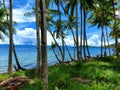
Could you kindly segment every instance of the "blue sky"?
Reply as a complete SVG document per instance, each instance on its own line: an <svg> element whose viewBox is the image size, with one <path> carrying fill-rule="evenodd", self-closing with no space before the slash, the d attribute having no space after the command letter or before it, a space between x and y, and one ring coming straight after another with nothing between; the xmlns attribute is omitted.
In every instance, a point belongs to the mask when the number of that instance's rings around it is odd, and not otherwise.
<svg viewBox="0 0 120 90"><path fill-rule="evenodd" d="M35 22L35 17L34 15L30 17L26 17L23 15L27 12L32 11L32 6L33 8L35 4L34 0L13 0L13 20L17 22L17 25L15 26L17 31L17 33L18 34L14 35L14 40L15 44L20 45L35 45L36 43L36 38L35 25L36 27ZM87 26L87 34L88 44L94 46L100 46L100 38L101 32L100 28L99 31L96 27L88 28L90 25L89 23ZM71 35L70 36L69 34L65 40L68 45L73 45L73 39ZM51 45L51 43L53 40L50 34L48 33L47 32L48 42L47 41L48 45ZM9 41L7 37L5 37L5 42L0 41L0 44L8 44L9 42ZM9 9L9 0L6 0L6 5ZM111 39L110 38L110 43L112 43L115 41ZM61 40L58 39L58 41L61 45ZM110 28L108 31L110 32Z"/></svg>

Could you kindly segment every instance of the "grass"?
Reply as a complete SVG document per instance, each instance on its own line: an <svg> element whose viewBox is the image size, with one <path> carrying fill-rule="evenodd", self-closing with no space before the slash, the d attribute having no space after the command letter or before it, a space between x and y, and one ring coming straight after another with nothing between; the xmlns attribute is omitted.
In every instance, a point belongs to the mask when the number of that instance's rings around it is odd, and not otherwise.
<svg viewBox="0 0 120 90"><path fill-rule="evenodd" d="M116 59L115 57L106 57L106 58L82 61L80 62L71 62L70 64L66 64L62 65L62 64L50 66L48 69L49 73L48 71L49 78L48 76L49 84L49 90L120 90L120 64ZM15 72L12 76L26 76L30 78L30 84L24 87L20 88L20 90L42 90L42 86L40 78L34 79L34 74L35 70L33 69L31 69L31 70ZM0 75L0 81L1 81L9 77L11 77L5 74L1 74L3 75Z"/></svg>

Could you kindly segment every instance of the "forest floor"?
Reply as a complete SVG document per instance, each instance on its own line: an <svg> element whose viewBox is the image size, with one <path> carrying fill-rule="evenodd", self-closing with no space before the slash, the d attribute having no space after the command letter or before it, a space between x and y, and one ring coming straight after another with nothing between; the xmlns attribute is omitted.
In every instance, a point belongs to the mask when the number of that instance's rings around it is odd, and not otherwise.
<svg viewBox="0 0 120 90"><path fill-rule="evenodd" d="M58 64L51 66L48 67L48 72L49 90L120 90L120 63L112 56L110 57L102 58L89 60L85 60L78 62L74 61L69 63L62 64ZM42 86L40 78L34 78L35 70L36 69L30 69L32 70L21 71L15 72L10 76L6 74L1 74L0 77L0 82L1 82L6 79L11 77L15 77L22 76L29 78L29 80L30 80L28 84L18 88L20 89L18 90L42 90ZM0 90L4 90L3 86L2 88L1 86Z"/></svg>

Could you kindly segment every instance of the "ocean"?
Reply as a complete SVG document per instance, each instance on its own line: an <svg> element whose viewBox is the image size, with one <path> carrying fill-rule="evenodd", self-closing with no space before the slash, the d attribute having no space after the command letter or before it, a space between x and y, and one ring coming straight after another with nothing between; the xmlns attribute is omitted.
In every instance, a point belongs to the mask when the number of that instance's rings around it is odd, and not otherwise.
<svg viewBox="0 0 120 90"><path fill-rule="evenodd" d="M30 68L35 68L36 64L36 55L37 57L36 53L37 55L36 50L37 50L35 45L17 45L15 46L18 58L21 65L23 67L27 69ZM0 73L5 73L7 72L8 62L8 56L9 46L7 45L0 45ZM48 65L51 65L59 62L57 60L55 57L53 52L50 48L50 46L48 46L47 49ZM91 56L97 56L95 55L100 54L100 47L89 47L89 49ZM74 48L72 46L68 46L68 48L72 56L74 57ZM65 60L68 61L70 60L68 53L65 51ZM13 55L13 66L17 64L16 63ZM107 55L109 55L108 51L108 47L107 50ZM111 52L113 52L112 49L111 47ZM13 69L14 71L14 68Z"/></svg>

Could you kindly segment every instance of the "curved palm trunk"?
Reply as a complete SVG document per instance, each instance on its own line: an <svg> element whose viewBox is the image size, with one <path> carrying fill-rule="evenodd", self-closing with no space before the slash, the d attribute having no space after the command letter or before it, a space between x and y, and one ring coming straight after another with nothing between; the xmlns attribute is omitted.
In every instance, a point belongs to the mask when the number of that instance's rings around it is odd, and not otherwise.
<svg viewBox="0 0 120 90"><path fill-rule="evenodd" d="M41 41L42 49L41 47L42 55L42 70L41 77L43 85L44 90L48 90L48 75L47 62L47 36L46 23L47 23L46 16L46 5L45 0L41 0L41 4L40 2L41 6L40 4L41 8L41 19L42 17L41 22Z"/></svg>
<svg viewBox="0 0 120 90"><path fill-rule="evenodd" d="M73 37L74 43L74 59L76 59L76 49L75 51L76 47L75 49L76 43L76 41L75 36L73 31L72 26L69 25L70 29L71 32Z"/></svg>
<svg viewBox="0 0 120 90"><path fill-rule="evenodd" d="M13 52L17 66L16 70L18 71L21 70L25 70L20 64L18 59L17 54L16 52L14 42L13 44ZM15 66L14 65L14 67L15 67Z"/></svg>
<svg viewBox="0 0 120 90"><path fill-rule="evenodd" d="M59 0L57 0L57 5L59 13L59 17L60 23L59 21L60 26L58 30L59 30L58 33L59 31L62 39L62 63L64 63L65 59L65 52L64 41L64 37L62 29L61 20L60 8L60 4Z"/></svg>
<svg viewBox="0 0 120 90"><path fill-rule="evenodd" d="M12 23L12 0L10 0L10 26L9 31L10 35L9 42L10 46L9 44L9 52L8 65L8 74L10 74L11 76L12 72L12 58L13 44L13 36Z"/></svg>
<svg viewBox="0 0 120 90"><path fill-rule="evenodd" d="M57 42L52 32L50 31L49 31L53 39L59 50L62 57L63 52L62 54L62 49L61 48Z"/></svg>
<svg viewBox="0 0 120 90"><path fill-rule="evenodd" d="M72 62L73 60L72 56L66 44L65 42L65 46L69 56L71 60Z"/></svg>
<svg viewBox="0 0 120 90"><path fill-rule="evenodd" d="M39 4L38 0L35 0L36 12L36 34L37 38L36 36L37 40L37 61L36 68L35 77L38 77L40 74L40 61L41 57L40 50L40 36L39 25L40 27L39 23L39 19L38 6L38 2Z"/></svg>
<svg viewBox="0 0 120 90"><path fill-rule="evenodd" d="M106 28L106 36L108 45L109 51L109 55L111 56L110 46L109 41L107 28L108 27L104 27Z"/></svg>
<svg viewBox="0 0 120 90"><path fill-rule="evenodd" d="M84 21L85 26L84 30L85 38L86 47L88 55L89 59L90 58L90 54L88 45L86 33L86 11L84 11L85 13L84 12L85 16L84 14L85 22Z"/></svg>
<svg viewBox="0 0 120 90"><path fill-rule="evenodd" d="M55 51L54 48L52 49L55 56L59 63L61 63L61 61L58 57L58 56Z"/></svg>

